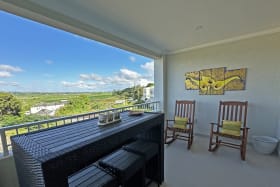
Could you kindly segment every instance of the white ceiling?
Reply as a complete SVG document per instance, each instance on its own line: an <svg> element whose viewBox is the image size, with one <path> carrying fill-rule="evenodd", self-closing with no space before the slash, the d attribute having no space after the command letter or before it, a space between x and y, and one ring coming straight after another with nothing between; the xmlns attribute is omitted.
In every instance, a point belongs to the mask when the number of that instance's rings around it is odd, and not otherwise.
<svg viewBox="0 0 280 187"><path fill-rule="evenodd" d="M24 0L0 0L0 7L7 11L61 28L106 43L152 57L168 54L235 40L273 32L280 32L280 0Z"/></svg>

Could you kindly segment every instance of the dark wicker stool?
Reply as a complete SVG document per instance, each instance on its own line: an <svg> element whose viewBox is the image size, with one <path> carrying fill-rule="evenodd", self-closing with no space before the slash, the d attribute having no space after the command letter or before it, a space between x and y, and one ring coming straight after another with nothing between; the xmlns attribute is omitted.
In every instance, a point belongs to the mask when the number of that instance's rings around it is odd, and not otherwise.
<svg viewBox="0 0 280 187"><path fill-rule="evenodd" d="M140 140L138 140L124 146L123 149L128 151L131 152L144 156L146 164L145 169L146 167L146 176L152 180L150 180L147 183L147 187L153 180L156 181L158 186L160 186L160 183L158 178L159 170L159 157L158 159L159 153L159 147L157 143L146 141Z"/></svg>
<svg viewBox="0 0 280 187"><path fill-rule="evenodd" d="M68 183L69 187L118 187L118 182L116 178L116 177L113 176L106 172L102 169L93 164L79 171L68 177Z"/></svg>
<svg viewBox="0 0 280 187"><path fill-rule="evenodd" d="M145 186L145 167L144 169L145 162L144 158L140 155L126 151L122 149L119 150L107 156L99 161L99 165L107 169L117 176L119 181L120 185L127 187L132 187L141 186L141 187Z"/></svg>

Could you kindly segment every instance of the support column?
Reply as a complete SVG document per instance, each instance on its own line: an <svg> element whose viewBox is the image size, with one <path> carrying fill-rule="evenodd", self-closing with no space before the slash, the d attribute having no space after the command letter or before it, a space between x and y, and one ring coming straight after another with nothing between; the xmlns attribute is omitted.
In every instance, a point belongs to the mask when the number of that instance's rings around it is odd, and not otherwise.
<svg viewBox="0 0 280 187"><path fill-rule="evenodd" d="M168 111L166 110L167 102L167 76L166 63L165 56L162 57L154 60L154 82L155 84L154 97L156 101L160 101L160 111L164 112Z"/></svg>

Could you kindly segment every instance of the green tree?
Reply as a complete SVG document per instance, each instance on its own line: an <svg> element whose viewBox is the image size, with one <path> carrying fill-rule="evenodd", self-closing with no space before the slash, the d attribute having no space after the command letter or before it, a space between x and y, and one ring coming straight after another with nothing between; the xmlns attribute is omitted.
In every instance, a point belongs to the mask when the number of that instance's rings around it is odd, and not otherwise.
<svg viewBox="0 0 280 187"><path fill-rule="evenodd" d="M13 95L9 93L0 92L0 114L3 115L15 115L19 116L20 114L21 109L22 105L20 101Z"/></svg>
<svg viewBox="0 0 280 187"><path fill-rule="evenodd" d="M88 96L86 95L79 95L79 96L70 100L68 104L61 108L57 111L56 112L56 116L60 116L71 115L82 113L89 112L93 109L92 108L90 104L90 100Z"/></svg>
<svg viewBox="0 0 280 187"><path fill-rule="evenodd" d="M143 95L143 87L142 87L139 85L138 85L134 87L133 90L133 99L139 101L140 101Z"/></svg>
<svg viewBox="0 0 280 187"><path fill-rule="evenodd" d="M154 86L154 83L148 83L146 86L146 87L150 87Z"/></svg>
<svg viewBox="0 0 280 187"><path fill-rule="evenodd" d="M24 115L19 116L7 115L2 115L4 116L0 116L0 127L5 126L9 126L19 124L21 124L29 122L39 121L44 120L49 118L48 116L32 115L26 115L28 116Z"/></svg>

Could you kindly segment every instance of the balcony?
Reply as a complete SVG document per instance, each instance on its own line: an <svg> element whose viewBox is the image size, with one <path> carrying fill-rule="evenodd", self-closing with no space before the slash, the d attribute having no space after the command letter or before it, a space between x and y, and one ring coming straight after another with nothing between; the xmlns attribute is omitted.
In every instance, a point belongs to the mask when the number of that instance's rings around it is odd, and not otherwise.
<svg viewBox="0 0 280 187"><path fill-rule="evenodd" d="M140 109L144 111L152 112L156 112L160 111L160 103L156 101L157 102L152 102L141 104L134 105L120 108L109 109L96 112L83 114L72 116L65 117L42 121L29 123L18 125L0 128L1 139L0 156L0 167L6 169L1 169L0 176L0 186L18 186L18 181L17 177L13 158L12 154L10 136L19 134L23 132L26 133L45 129L54 128L58 126L67 125L74 123L91 119L96 118L102 113L106 113L110 111L114 111L123 112L131 110Z"/></svg>
<svg viewBox="0 0 280 187"><path fill-rule="evenodd" d="M150 102L142 104L138 104L119 108L104 110L96 112L81 114L77 115L58 118L42 121L23 124L11 126L0 128L1 141L0 142L0 156L8 156L12 154L11 149L10 135L11 136L12 136L20 134L19 132L26 133L44 129L53 128L58 126L65 125L77 122L91 119L96 118L98 117L100 113L104 113L115 110L113 111L123 112L136 109L140 109L144 111L151 111L155 112L160 111L160 107L158 101L154 102Z"/></svg>
<svg viewBox="0 0 280 187"><path fill-rule="evenodd" d="M279 158L274 155L269 156L257 154L250 145L252 135L259 135L276 136L276 130L280 125L280 96L279 72L280 66L280 31L279 12L280 1L256 1L252 0L244 1L235 1L227 4L220 1L205 3L198 1L168 1L164 2L157 0L152 2L140 1L136 2L120 1L113 2L101 1L96 2L87 0L82 2L72 1L67 2L49 1L29 1L23 3L19 0L0 0L1 9L83 36L147 56L155 59L155 99L159 101L167 119L173 115L175 99L193 99L197 101L195 125L195 136L194 143L190 151L187 151L186 146L183 142L175 142L169 146L165 147L165 186L177 187L188 186L279 186ZM224 148L213 154L207 151L209 128L209 122L216 121L218 102L222 100L249 100L247 125L251 128L249 134L249 143L246 162L241 162L238 151ZM186 90L184 86L185 73L218 67L239 68L248 68L245 90L228 92L223 95L201 95L195 90ZM9 187L17 184L12 157L6 157L1 160L0 187L3 180ZM9 154L9 141L3 138L4 149L5 155ZM71 119L65 119L66 123L70 123ZM83 119L75 117L72 121ZM57 125L64 124L63 119ZM2 166L8 169L2 170ZM33 128L28 128L31 132Z"/></svg>

